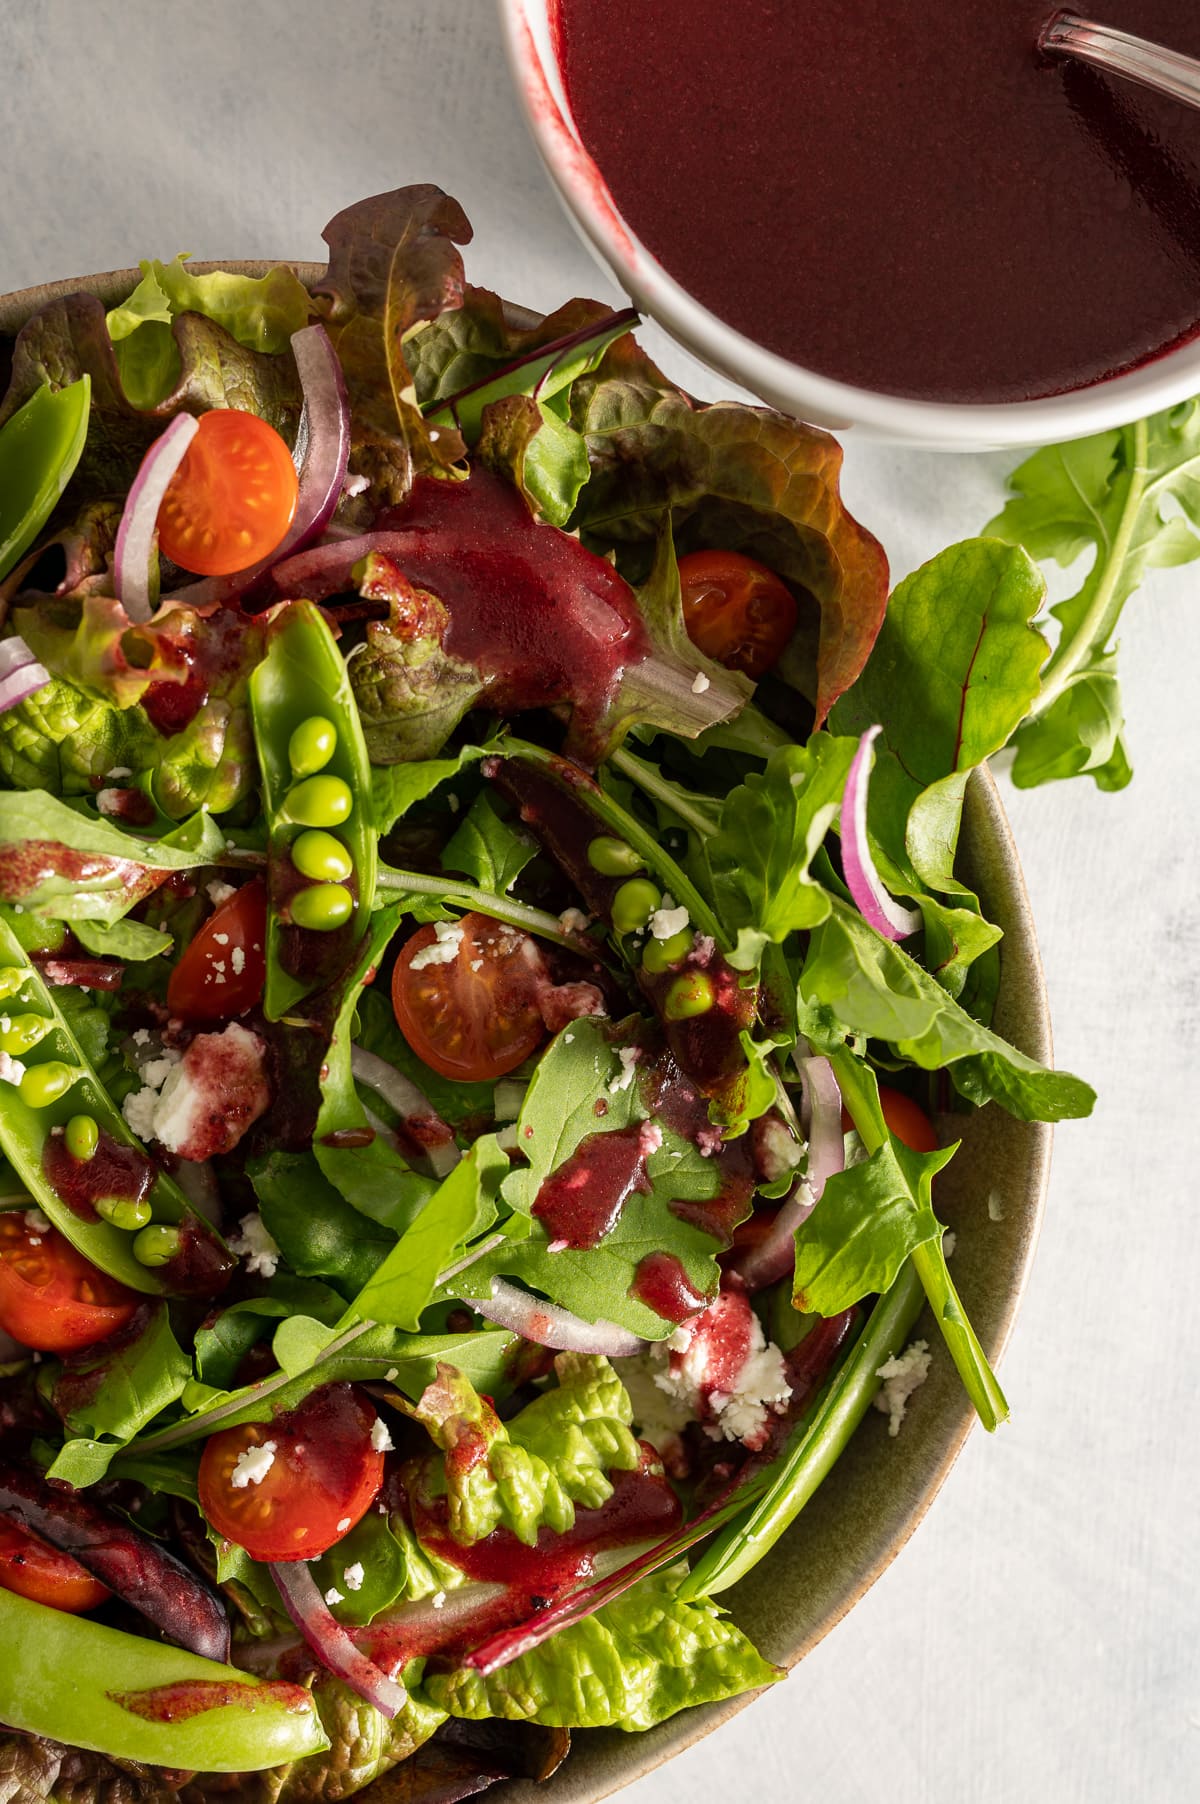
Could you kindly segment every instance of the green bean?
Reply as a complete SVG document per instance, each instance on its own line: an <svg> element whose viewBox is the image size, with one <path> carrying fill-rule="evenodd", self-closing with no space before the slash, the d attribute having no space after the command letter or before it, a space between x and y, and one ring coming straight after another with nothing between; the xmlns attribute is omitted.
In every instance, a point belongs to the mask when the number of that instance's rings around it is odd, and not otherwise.
<svg viewBox="0 0 1200 1804"><path fill-rule="evenodd" d="M224 1772L261 1770L323 1751L329 1742L310 1695L303 1687L262 1682L235 1668L37 1603L0 1589L0 1644L7 1652L0 1664L0 1719L10 1728L104 1754L119 1761Z"/></svg>

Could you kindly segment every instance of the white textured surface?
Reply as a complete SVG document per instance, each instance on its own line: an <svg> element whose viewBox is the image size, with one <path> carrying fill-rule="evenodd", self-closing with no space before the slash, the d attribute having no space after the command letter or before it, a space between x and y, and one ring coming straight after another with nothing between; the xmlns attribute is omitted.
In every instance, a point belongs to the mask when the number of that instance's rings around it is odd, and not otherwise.
<svg viewBox="0 0 1200 1804"><path fill-rule="evenodd" d="M1007 798L1022 851L1048 970L1060 1062L1091 1078L1101 1097L1094 1121L1060 1129L1049 1212L1034 1276L1004 1374L1015 1422L991 1442L975 1436L922 1529L875 1590L791 1680L724 1731L627 1795L636 1804L685 1793L696 1804L752 1795L845 1804L881 1798L892 1804L1183 1804L1200 1796L1200 1472L1196 1397L1200 1371L1200 1060L1200 576L1188 571L1157 578L1126 612L1122 665L1135 784L1111 797L1080 783ZM533 305L606 289L553 203L508 91L489 0L262 0L251 6L228 0L0 0L5 205L0 216L0 290L189 249L202 256L320 256L320 224L351 199L411 180L436 180L460 197L477 227L471 275ZM915 456L851 446L845 482L854 507L885 541L897 573L984 522L996 506L1003 460Z"/></svg>

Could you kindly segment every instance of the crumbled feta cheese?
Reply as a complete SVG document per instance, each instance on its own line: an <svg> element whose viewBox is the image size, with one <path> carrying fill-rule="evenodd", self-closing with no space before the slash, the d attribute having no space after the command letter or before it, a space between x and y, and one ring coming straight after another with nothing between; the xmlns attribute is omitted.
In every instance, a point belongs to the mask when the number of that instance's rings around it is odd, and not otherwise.
<svg viewBox="0 0 1200 1804"><path fill-rule="evenodd" d="M955 1250L957 1237L954 1231L946 1230L943 1235L942 1248L944 1256L948 1259L953 1256Z"/></svg>
<svg viewBox="0 0 1200 1804"><path fill-rule="evenodd" d="M620 1072L608 1081L608 1091L615 1094L628 1090L633 1081L636 1066L640 1056L640 1048L633 1046L618 1049L618 1055L621 1066Z"/></svg>
<svg viewBox="0 0 1200 1804"><path fill-rule="evenodd" d="M235 975L241 975L245 968L246 957L245 950L241 947L234 947L231 953L231 965Z"/></svg>
<svg viewBox="0 0 1200 1804"><path fill-rule="evenodd" d="M661 1149L663 1142L662 1129L654 1122L647 1120L641 1124L638 1143L639 1151L643 1159L647 1158Z"/></svg>
<svg viewBox="0 0 1200 1804"><path fill-rule="evenodd" d="M169 1074L154 1112L154 1134L163 1146L187 1159L199 1161L233 1149L247 1129L268 1109L271 1093L265 1070L266 1045L260 1037L234 1021L221 1032L197 1035L180 1061Z"/></svg>
<svg viewBox="0 0 1200 1804"><path fill-rule="evenodd" d="M259 1444L247 1447L236 1458L230 1476L231 1487L237 1489L246 1489L251 1483L260 1485L274 1463L277 1446L275 1441L269 1440Z"/></svg>
<svg viewBox="0 0 1200 1804"><path fill-rule="evenodd" d="M176 1050L169 1048L163 1048L158 1056L145 1062L140 1068L139 1074L143 1083L156 1091L161 1089L173 1069L181 1061L181 1054Z"/></svg>
<svg viewBox="0 0 1200 1804"><path fill-rule="evenodd" d="M242 1218L237 1233L229 1237L228 1244L231 1251L245 1259L247 1272L269 1278L275 1275L280 1255L280 1248L264 1224L259 1212L252 1212Z"/></svg>
<svg viewBox="0 0 1200 1804"><path fill-rule="evenodd" d="M441 1609L445 1606L447 1595L443 1589L434 1594L431 1600L432 1607L437 1610Z"/></svg>
<svg viewBox="0 0 1200 1804"><path fill-rule="evenodd" d="M662 907L652 913L649 920L649 928L652 935L656 940L665 941L682 931L689 925L690 917L686 906Z"/></svg>
<svg viewBox="0 0 1200 1804"><path fill-rule="evenodd" d="M133 773L131 767L120 766L116 766L105 774L106 781L115 783L122 779L130 777Z"/></svg>
<svg viewBox="0 0 1200 1804"><path fill-rule="evenodd" d="M913 1342L901 1355L889 1358L875 1373L885 1381L874 1399L875 1407L889 1416L888 1432L893 1438L897 1436L906 1414L908 1400L926 1379L931 1362L931 1354L927 1343L924 1339Z"/></svg>
<svg viewBox="0 0 1200 1804"><path fill-rule="evenodd" d="M570 1242L564 1238L558 1238L548 1243L547 1250L548 1254L553 1254L560 1253L570 1248Z"/></svg>
<svg viewBox="0 0 1200 1804"><path fill-rule="evenodd" d="M777 1413L785 1407L791 1396L784 1357L779 1347L769 1342L752 1351L738 1374L736 1390L730 1393L713 1392L708 1399L723 1439L743 1441L752 1446L764 1433L769 1408ZM758 1340L763 1339L760 1329Z"/></svg>
<svg viewBox="0 0 1200 1804"><path fill-rule="evenodd" d="M805 1148L789 1130L784 1121L774 1114L767 1114L754 1123L753 1145L758 1170L764 1182L773 1183L798 1167L804 1157Z"/></svg>
<svg viewBox="0 0 1200 1804"><path fill-rule="evenodd" d="M228 945L230 936L226 933L217 933L213 935L214 943L223 947Z"/></svg>
<svg viewBox="0 0 1200 1804"><path fill-rule="evenodd" d="M386 1423L381 1418L377 1417L371 1426L370 1437L371 1446L375 1451L382 1452L393 1450L394 1444Z"/></svg>
<svg viewBox="0 0 1200 1804"><path fill-rule="evenodd" d="M790 773L789 781L791 786L798 789L803 785L806 779L806 772L799 770Z"/></svg>
<svg viewBox="0 0 1200 1804"><path fill-rule="evenodd" d="M104 815L111 816L119 815L123 805L125 791L119 788L108 787L100 790L96 796L96 804L99 812Z"/></svg>
<svg viewBox="0 0 1200 1804"><path fill-rule="evenodd" d="M361 1562L356 1562L344 1570L343 1580L349 1590L358 1591L361 1587L365 1578L365 1571Z"/></svg>
<svg viewBox="0 0 1200 1804"><path fill-rule="evenodd" d="M385 1372L385 1380L389 1382L395 1381L398 1376L398 1368L392 1367Z"/></svg>
<svg viewBox="0 0 1200 1804"><path fill-rule="evenodd" d="M349 1516L340 1520L337 1525L337 1532L339 1535L347 1532L352 1524L352 1520Z"/></svg>
<svg viewBox="0 0 1200 1804"><path fill-rule="evenodd" d="M987 1207L989 1219L994 1222L1003 1221L1005 1214L1000 1193L993 1189L989 1194L987 1200Z"/></svg>
<svg viewBox="0 0 1200 1804"><path fill-rule="evenodd" d="M31 1233L41 1235L49 1232L52 1225L49 1219L40 1209L35 1207L24 1211L24 1220Z"/></svg>
<svg viewBox="0 0 1200 1804"><path fill-rule="evenodd" d="M133 1043L138 1046L145 1046L150 1042L151 1034L149 1028L138 1028L132 1035Z"/></svg>
<svg viewBox="0 0 1200 1804"><path fill-rule="evenodd" d="M463 928L460 922L436 922L434 926L435 940L415 955L410 962L410 969L416 971L435 965L452 963L456 958L463 939Z"/></svg>
<svg viewBox="0 0 1200 1804"><path fill-rule="evenodd" d="M218 879L208 882L205 887L207 894L214 907L218 908L236 893L236 887L224 881Z"/></svg>
<svg viewBox="0 0 1200 1804"><path fill-rule="evenodd" d="M19 1084L24 1075L26 1067L22 1061L14 1058L6 1052L0 1051L0 1078L14 1086Z"/></svg>
<svg viewBox="0 0 1200 1804"><path fill-rule="evenodd" d="M588 927L591 917L576 907L568 907L559 914L559 925L564 933L582 933Z"/></svg>
<svg viewBox="0 0 1200 1804"><path fill-rule="evenodd" d="M332 1587L324 1594L324 1600L326 1604L331 1606L340 1603L344 1600L344 1595L336 1587Z"/></svg>
<svg viewBox="0 0 1200 1804"><path fill-rule="evenodd" d="M701 694L707 691L710 687L710 680L704 672L701 671L696 673L691 686L693 693Z"/></svg>
<svg viewBox="0 0 1200 1804"><path fill-rule="evenodd" d="M122 1113L127 1124L134 1134L144 1142L154 1138L155 1124L155 1113L160 1100L157 1091L149 1085L139 1090L130 1092L122 1101Z"/></svg>

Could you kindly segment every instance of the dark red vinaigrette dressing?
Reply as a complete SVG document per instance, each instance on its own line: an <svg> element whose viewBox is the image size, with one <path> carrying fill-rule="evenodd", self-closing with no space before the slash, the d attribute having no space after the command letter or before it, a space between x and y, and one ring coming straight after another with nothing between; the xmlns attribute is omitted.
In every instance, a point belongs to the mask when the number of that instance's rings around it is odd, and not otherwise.
<svg viewBox="0 0 1200 1804"><path fill-rule="evenodd" d="M1015 402L1076 388L1139 365L1200 330L1200 112L1083 67L1037 55L1037 34L1056 6L1015 0L559 0L558 44L574 119L623 216L671 274L711 311L765 347L833 378L888 393L944 402ZM1103 21L1200 57L1198 0L1105 0Z"/></svg>
<svg viewBox="0 0 1200 1804"><path fill-rule="evenodd" d="M635 1192L648 1193L652 1188L645 1166L645 1142L641 1122L623 1129L597 1132L585 1136L571 1156L542 1182L532 1209L553 1243L576 1249L592 1249L616 1226L627 1199Z"/></svg>
<svg viewBox="0 0 1200 1804"><path fill-rule="evenodd" d="M96 1202L104 1199L140 1204L148 1195L156 1178L155 1168L147 1156L138 1149L120 1143L101 1128L95 1152L88 1160L77 1159L69 1150L63 1130L55 1127L45 1141L42 1158L44 1176L59 1198L80 1219L90 1222L97 1220Z"/></svg>

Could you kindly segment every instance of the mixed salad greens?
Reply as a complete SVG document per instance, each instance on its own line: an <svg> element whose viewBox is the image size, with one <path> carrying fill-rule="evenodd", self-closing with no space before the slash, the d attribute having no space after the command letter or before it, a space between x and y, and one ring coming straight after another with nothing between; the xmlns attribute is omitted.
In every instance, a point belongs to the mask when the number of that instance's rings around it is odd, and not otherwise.
<svg viewBox="0 0 1200 1804"><path fill-rule="evenodd" d="M991 1030L1002 937L954 866L969 773L1012 741L1017 782L1088 772L1109 788L1128 779L1110 639L1142 566L1197 555L1197 409L1030 459L1000 520L889 590L883 551L842 505L834 440L766 409L694 403L656 370L629 332L635 316L578 300L537 321L463 280L467 220L440 190L418 186L351 206L328 226L329 271L310 291L288 268L257 278L154 262L115 308L84 291L49 302L16 336L0 423L0 1318L0 1781L5 1799L339 1799L400 1768L410 1797L460 1798L510 1774L548 1775L577 1727L639 1728L778 1676L715 1600L775 1544L884 1390L894 1433L931 1350L907 1339L923 1304L988 1429L1008 1411L952 1280L934 1195L959 1111L992 1102L1024 1121L1087 1115L1088 1085L1035 1063ZM1040 556L1067 563L1093 542L1097 561L1047 642Z"/></svg>

